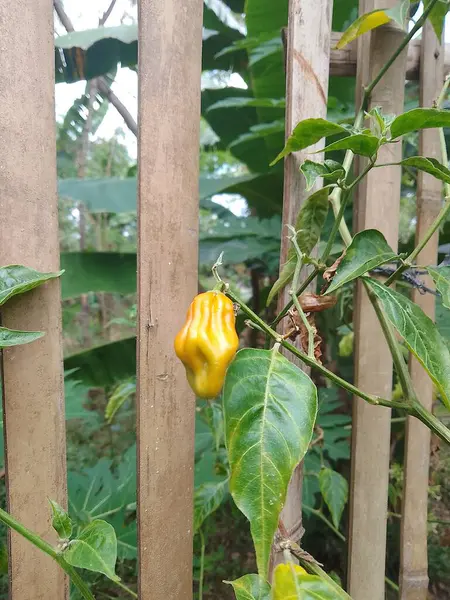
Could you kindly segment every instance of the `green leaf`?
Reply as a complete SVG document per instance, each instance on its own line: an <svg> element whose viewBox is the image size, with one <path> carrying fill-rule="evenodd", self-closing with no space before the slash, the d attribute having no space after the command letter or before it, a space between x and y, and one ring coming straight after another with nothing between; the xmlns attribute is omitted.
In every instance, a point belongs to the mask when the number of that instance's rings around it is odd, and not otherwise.
<svg viewBox="0 0 450 600"><path fill-rule="evenodd" d="M245 349L238 352L227 373L223 394L225 433L231 472L230 491L237 506L249 520L256 553L259 574L266 579L271 545L278 523L278 518L284 503L288 484L294 469L304 456L309 445L317 413L317 392L315 386L306 374L277 352L263 350Z"/></svg>
<svg viewBox="0 0 450 600"><path fill-rule="evenodd" d="M447 0L438 0L436 4L433 8L428 18L432 25L437 37L440 42L441 40L445 22L445 18L447 13L449 9L449 4ZM431 1L432 0L424 0L424 8L427 8Z"/></svg>
<svg viewBox="0 0 450 600"><path fill-rule="evenodd" d="M105 409L105 418L109 424L111 424L116 414L127 400L129 398L136 393L136 381L127 381L121 383L114 389L112 394L109 399L107 405Z"/></svg>
<svg viewBox="0 0 450 600"><path fill-rule="evenodd" d="M201 485L194 490L194 531L198 532L205 520L220 507L224 500L227 490L228 479L218 482L208 482Z"/></svg>
<svg viewBox="0 0 450 600"><path fill-rule="evenodd" d="M385 11L388 16L397 23L401 28L405 29L407 24L409 12L410 4L410 0L398 0L397 4L393 7Z"/></svg>
<svg viewBox="0 0 450 600"><path fill-rule="evenodd" d="M224 583L230 584L234 589L236 600L271 600L270 589L270 584L258 575L251 575L246 575L234 581L225 581Z"/></svg>
<svg viewBox="0 0 450 600"><path fill-rule="evenodd" d="M411 132L422 129L448 127L450 126L450 111L444 110L440 110L433 108L417 108L406 112L395 118L390 127L391 133L391 138L394 139Z"/></svg>
<svg viewBox="0 0 450 600"><path fill-rule="evenodd" d="M59 277L63 274L64 270L53 273L43 273L21 265L10 265L0 268L0 306L15 295L27 292L51 279Z"/></svg>
<svg viewBox="0 0 450 600"><path fill-rule="evenodd" d="M446 183L450 183L450 170L437 160L431 157L414 156L401 161L400 165L416 168L429 174Z"/></svg>
<svg viewBox="0 0 450 600"><path fill-rule="evenodd" d="M446 308L450 309L450 266L440 266L436 267L427 267L428 272L433 279L436 285L437 289L441 295L442 299L442 303ZM450 314L449 317L450 320Z"/></svg>
<svg viewBox="0 0 450 600"><path fill-rule="evenodd" d="M300 209L295 227L297 234L296 239L300 249L304 254L308 255L312 250L318 241L327 217L329 206L328 196L330 190L326 187L320 189L308 197L303 204ZM267 303L268 307L277 295L292 279L295 269L297 258L294 248L290 248L287 261L281 270L280 276L273 286L268 296Z"/></svg>
<svg viewBox="0 0 450 600"><path fill-rule="evenodd" d="M283 149L271 164L271 166L275 164L280 160L289 154L306 148L318 142L323 138L342 133L348 134L348 131L342 126L321 118L316 119L312 118L301 121L295 128L293 132L289 137Z"/></svg>
<svg viewBox="0 0 450 600"><path fill-rule="evenodd" d="M51 506L52 512L52 526L58 534L59 538L63 540L67 540L71 537L73 529L73 525L72 521L66 511L57 503L55 501L49 500Z"/></svg>
<svg viewBox="0 0 450 600"><path fill-rule="evenodd" d="M136 374L136 338L134 336L116 341L104 344L65 357L64 361L64 365L66 369L78 368L77 378L84 383L92 387L102 387L116 385L120 381L131 377Z"/></svg>
<svg viewBox="0 0 450 600"><path fill-rule="evenodd" d="M304 569L298 565L288 564L281 564L276 567L274 574L272 596L272 600L337 600L339 597L336 590L329 584L318 576L308 575ZM343 597L347 597L343 592Z"/></svg>
<svg viewBox="0 0 450 600"><path fill-rule="evenodd" d="M136 293L136 253L100 252L71 252L69 253L61 253L61 264L67 273L67 277L62 278L62 299L73 298L89 292L108 292L126 294Z"/></svg>
<svg viewBox="0 0 450 600"><path fill-rule="evenodd" d="M117 558L117 541L114 528L108 522L101 520L95 520L83 529L78 537L70 542L67 548L63 551L62 555L66 562L73 566L104 574L110 579L114 581L119 581L120 579L115 573L115 566Z"/></svg>
<svg viewBox="0 0 450 600"><path fill-rule="evenodd" d="M331 514L334 526L338 529L343 510L348 500L348 484L346 479L339 473L329 468L325 468L320 471L319 477L320 491Z"/></svg>
<svg viewBox="0 0 450 600"><path fill-rule="evenodd" d="M355 235L344 256L326 293L331 293L343 285L357 278L371 270L387 262L389 262L397 258L397 254L391 249L381 232L370 228Z"/></svg>
<svg viewBox="0 0 450 600"><path fill-rule="evenodd" d="M321 177L334 183L345 176L345 171L341 164L332 160L325 160L323 164L309 160L305 160L302 164L300 168L305 177L307 185L307 190L310 190L314 185L317 179Z"/></svg>
<svg viewBox="0 0 450 600"><path fill-rule="evenodd" d="M243 108L247 107L268 108L285 108L286 103L284 98L279 99L269 98L236 97L230 97L219 101L209 106L208 111L211 111L224 108Z"/></svg>
<svg viewBox="0 0 450 600"><path fill-rule="evenodd" d="M389 22L391 19L386 9L377 9L364 14L354 21L342 35L339 41L336 45L336 49L341 49L363 34Z"/></svg>
<svg viewBox="0 0 450 600"><path fill-rule="evenodd" d="M325 147L324 151L327 152L339 150L350 150L355 154L367 157L371 157L375 155L380 145L380 139L372 134L358 134L352 135L332 143Z"/></svg>
<svg viewBox="0 0 450 600"><path fill-rule="evenodd" d="M44 336L44 332L21 331L17 330L11 330L0 326L0 349L14 346L24 344L30 343Z"/></svg>
<svg viewBox="0 0 450 600"><path fill-rule="evenodd" d="M431 377L440 393L443 402L450 410L450 352L444 340L441 336L436 326L430 318L426 316L420 307L401 294L389 288L370 278L363 278L381 301L385 312L390 321L401 336L409 349L416 357Z"/></svg>

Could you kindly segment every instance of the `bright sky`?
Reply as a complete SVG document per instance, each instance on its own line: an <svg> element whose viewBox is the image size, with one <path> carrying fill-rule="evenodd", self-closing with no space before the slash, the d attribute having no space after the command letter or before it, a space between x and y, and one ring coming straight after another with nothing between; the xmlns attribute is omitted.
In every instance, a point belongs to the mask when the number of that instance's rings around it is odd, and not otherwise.
<svg viewBox="0 0 450 600"><path fill-rule="evenodd" d="M64 5L66 12L74 25L75 29L86 29L98 27L98 20L109 5L109 0L64 0ZM116 78L112 86L113 90L128 109L135 119L137 119L137 74L129 69L125 68L118 70ZM125 142L128 147L130 155L135 159L137 155L137 145L135 137L124 124L122 119L114 107L110 106L106 116L97 132L96 137L102 137L107 139L113 136L116 128L122 128L125 134ZM85 89L85 82L79 82L72 84L56 84L56 117L63 117L75 99L83 94ZM131 0L117 0L114 8L106 24L112 26L129 23L137 21L137 8ZM55 25L57 33L62 35L66 32L55 16ZM447 18L446 27L446 40L450 40L450 22ZM239 85L238 80L234 83Z"/></svg>

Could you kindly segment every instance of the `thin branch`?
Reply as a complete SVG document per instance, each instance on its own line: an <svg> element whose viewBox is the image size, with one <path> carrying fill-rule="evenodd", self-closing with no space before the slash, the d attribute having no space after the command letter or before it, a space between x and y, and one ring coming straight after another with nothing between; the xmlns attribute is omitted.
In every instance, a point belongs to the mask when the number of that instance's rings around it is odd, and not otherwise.
<svg viewBox="0 0 450 600"><path fill-rule="evenodd" d="M99 20L99 26L103 26L104 25L111 14L112 10L113 10L116 3L116 0L111 0L109 7L107 9Z"/></svg>
<svg viewBox="0 0 450 600"><path fill-rule="evenodd" d="M136 123L131 114L124 105L110 88L105 78L100 76L97 81L99 91L105 96L116 109L117 111L122 117L129 130L136 136L138 128ZM61 0L53 0L54 9L66 31L70 33L75 31L73 24L65 11ZM112 4L114 6L113 1Z"/></svg>

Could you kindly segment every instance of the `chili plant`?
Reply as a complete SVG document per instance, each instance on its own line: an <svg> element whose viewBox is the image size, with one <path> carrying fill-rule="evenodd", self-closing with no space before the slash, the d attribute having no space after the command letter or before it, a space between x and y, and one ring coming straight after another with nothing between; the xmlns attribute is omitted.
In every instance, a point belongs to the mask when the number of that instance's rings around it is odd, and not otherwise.
<svg viewBox="0 0 450 600"><path fill-rule="evenodd" d="M320 118L306 119L297 124L274 164L292 152L303 150L326 138L329 142L324 151L346 150L344 162L305 160L300 169L310 190L320 177L326 184L306 199L299 212L295 228L290 229L291 250L269 297L269 304L286 286L290 286L291 299L272 323L268 323L246 305L219 275L220 257L213 268L218 298L226 295L247 318L247 323L264 333L268 342L265 349L243 349L238 351L222 378L230 358L219 342L229 336L230 321L223 311L208 307L201 319L188 318L191 362L187 373L190 383L205 370L215 376L214 389L222 388L222 403L228 466L228 487L236 505L248 519L255 548L258 574L245 576L231 583L238 600L281 600L285 598L350 598L289 536L280 518L292 472L310 448L317 415L317 390L309 376L279 352L282 348L331 382L371 404L399 409L419 419L445 442L450 443L450 430L422 405L414 390L398 335L434 383L443 406L450 411L450 350L434 323L405 295L393 289L392 284L400 278L410 281L417 276L415 259L450 213L450 170L444 141L442 145L442 161L422 156L409 157L396 164L426 172L444 182L445 200L440 213L413 251L406 255L397 254L378 230L365 230L352 237L344 218L345 209L356 187L371 170L387 166L378 161L379 150L385 145L399 142L405 134L424 129L450 127L450 112L441 109L449 79L433 108L418 108L397 116L386 115L376 106L369 110L372 91L429 16L439 34L449 3L428 0L421 16L377 76L365 87L363 99L352 126L342 125ZM364 391L327 369L320 360L320 345L312 312L334 304L334 294L345 285L358 280L362 283L374 308L389 347L402 391L401 397L384 398ZM340 47L368 30L394 19L405 27L410 0L402 0L395 9L374 11L359 18L342 36ZM424 267L435 282L444 306L450 309L450 266L441 265ZM195 515L199 522L221 502L223 485L218 489L202 489ZM324 250L318 259L312 256L325 222L331 204L334 214L334 225ZM285 563L276 567L269 584L269 566L271 551L277 529L282 536L278 546L284 551ZM339 232L347 249L333 265L329 264L330 253ZM327 501L327 487L342 484L325 470L320 490ZM354 155L364 157L366 166L355 179L350 172ZM325 283L319 295L307 293L306 289L321 274ZM292 327L286 335L280 335L274 327L284 318L291 318ZM392 263L396 265L387 279L375 278L374 274ZM331 513L336 526L342 509L338 507ZM211 352L210 342L217 338L217 352ZM301 350L291 343L298 335L301 341ZM305 278L302 270L313 265L312 272ZM299 560L301 566L293 564L293 555Z"/></svg>

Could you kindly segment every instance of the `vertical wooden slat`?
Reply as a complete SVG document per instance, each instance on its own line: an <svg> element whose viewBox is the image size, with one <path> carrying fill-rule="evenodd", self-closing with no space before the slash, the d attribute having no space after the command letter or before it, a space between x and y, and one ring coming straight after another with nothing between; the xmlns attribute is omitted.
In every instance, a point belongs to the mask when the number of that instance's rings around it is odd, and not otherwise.
<svg viewBox="0 0 450 600"><path fill-rule="evenodd" d="M402 520L400 584L401 592L401 600L426 600L428 591L427 530L430 441L430 430L416 419L408 417L406 427L405 472ZM424 107L431 107L438 98L444 77L443 66L444 58L442 48L429 22L423 30L420 69L420 104ZM417 186L417 218L416 241L418 243L439 212L442 204L442 183L429 175L419 171ZM419 399L428 410L432 409L433 391L433 384L423 369L415 359L410 360L410 372ZM441 154L439 130L421 130L419 141L419 154L441 160ZM417 258L417 263L422 265L435 264L437 257L438 235L436 234ZM414 289L413 299L431 319L435 318L435 298L430 294L421 294ZM427 277L426 286L433 287L432 279Z"/></svg>
<svg viewBox="0 0 450 600"><path fill-rule="evenodd" d="M203 0L141 0L139 8L139 208L138 286L139 306L138 339L138 512L139 534L139 600L189 600L192 596L192 512L195 399L187 384L184 369L174 354L173 341L184 320L190 302L197 292L198 220L198 173L202 16Z"/></svg>
<svg viewBox="0 0 450 600"><path fill-rule="evenodd" d="M326 118L329 70L332 0L316 0L312 3L301 0L290 0L287 40L286 73L287 77L286 92L286 136L290 135L298 122L307 118ZM286 158L285 163L283 211L283 225L290 224L294 226L301 206L308 196L322 185L318 181L314 190L306 192L305 179L298 169L304 160L309 157L311 152L323 148L323 141L303 152L298 152ZM299 533L302 517L301 507L302 489L302 465L298 465L291 480L285 505L281 517L286 528L293 538ZM281 250L281 264L285 263L290 245L287 228L283 226ZM282 309L290 299L288 286L280 296L278 308ZM286 318L279 329L282 334L291 326ZM283 559L280 552L271 558L273 566Z"/></svg>
<svg viewBox="0 0 450 600"><path fill-rule="evenodd" d="M53 9L51 0L19 0L13 3L0 1L0 37L2 49L2 68L0 72L0 265L19 263L44 271L56 271L59 267L58 219L56 188L56 144L54 108L54 60ZM50 541L56 542L56 535L52 532L48 497L64 505L66 500L65 429L61 327L60 281L54 280L25 295L13 300L1 309L2 324L8 328L45 331L45 337L31 344L3 351L3 394L5 426L8 509L12 515ZM10 600L63 600L67 594L67 583L63 572L53 560L16 534L12 534L9 541Z"/></svg>
<svg viewBox="0 0 450 600"><path fill-rule="evenodd" d="M359 398L354 398L352 438L352 462L349 551L349 592L354 600L382 600L385 596L384 578L385 574L387 501L389 472L390 410L369 405ZM355 308L355 384L365 391L390 398L392 387L392 363L389 351L376 316L363 289L358 285ZM394 166L371 172L355 198L357 230L375 228L381 230L392 248L397 248L400 194L400 168ZM374 30L370 36L361 38L358 56L357 89L361 89L377 73L398 46L405 34L395 26L391 25ZM370 105L381 107L385 114L403 112L406 53L404 51L375 90ZM401 157L401 144L383 146L379 154L379 163L397 163ZM376 8L385 8L396 5L396 0L360 0L360 14Z"/></svg>

